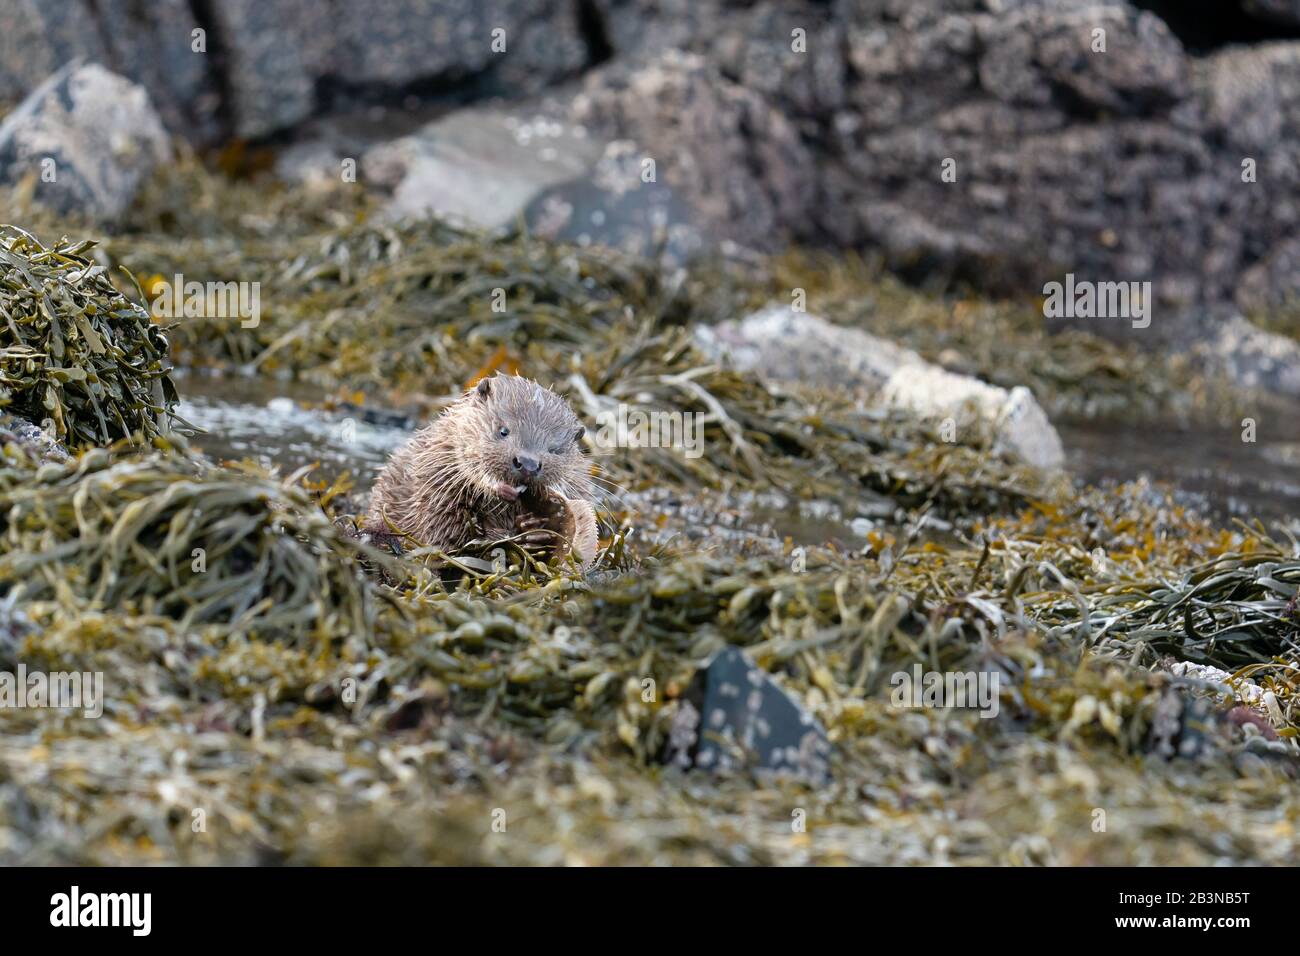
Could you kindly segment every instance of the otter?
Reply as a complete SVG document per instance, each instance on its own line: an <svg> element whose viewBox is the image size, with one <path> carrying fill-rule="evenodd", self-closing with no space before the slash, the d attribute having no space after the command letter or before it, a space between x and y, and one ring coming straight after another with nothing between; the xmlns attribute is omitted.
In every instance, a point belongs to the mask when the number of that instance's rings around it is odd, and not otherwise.
<svg viewBox="0 0 1300 956"><path fill-rule="evenodd" d="M593 504L595 487L580 443L585 430L563 398L533 381L514 375L499 374L479 381L398 449L377 477L364 529L379 535L403 534L422 545L453 551L476 539L500 539L518 536L525 546L554 557L574 552L584 569L597 552L597 525Z"/></svg>

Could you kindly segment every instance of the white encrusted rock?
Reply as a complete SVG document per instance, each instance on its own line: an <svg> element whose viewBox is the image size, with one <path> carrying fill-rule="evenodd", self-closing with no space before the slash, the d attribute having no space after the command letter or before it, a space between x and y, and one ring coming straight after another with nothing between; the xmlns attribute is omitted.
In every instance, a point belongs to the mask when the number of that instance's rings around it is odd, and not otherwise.
<svg viewBox="0 0 1300 956"><path fill-rule="evenodd" d="M1061 439L1030 391L1022 386L1009 390L945 370L922 359L917 353L861 330L844 327L782 305L772 305L743 319L696 329L697 345L715 360L735 369L755 372L775 380L832 381L929 418L952 418L959 429L974 424L991 429L995 450L1015 460L1046 469L1059 468L1065 462Z"/></svg>
<svg viewBox="0 0 1300 956"><path fill-rule="evenodd" d="M980 423L990 427L994 436L994 450L1011 458L1044 469L1060 468L1064 461L1064 452L1060 438L1029 390L1021 385L1009 390L923 362L897 368L882 389L882 396L889 404L910 409L925 417L952 418L959 428L970 423L972 413Z"/></svg>
<svg viewBox="0 0 1300 956"><path fill-rule="evenodd" d="M836 325L816 316L773 304L742 319L696 328L696 343L714 359L738 370L758 372L772 379L814 381L832 378L850 389L860 388L873 391L882 388L899 367L926 364L915 352L860 330Z"/></svg>

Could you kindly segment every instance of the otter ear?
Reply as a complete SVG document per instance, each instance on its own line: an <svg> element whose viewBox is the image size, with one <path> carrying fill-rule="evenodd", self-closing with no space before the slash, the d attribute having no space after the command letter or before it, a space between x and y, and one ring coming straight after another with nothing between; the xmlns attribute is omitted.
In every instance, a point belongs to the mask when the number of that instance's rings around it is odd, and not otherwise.
<svg viewBox="0 0 1300 956"><path fill-rule="evenodd" d="M585 434L585 427L579 426L575 434L574 439L575 444L581 440Z"/></svg>
<svg viewBox="0 0 1300 956"><path fill-rule="evenodd" d="M481 399L486 399L490 392L490 379L487 377L483 377L478 383L475 389L477 396Z"/></svg>

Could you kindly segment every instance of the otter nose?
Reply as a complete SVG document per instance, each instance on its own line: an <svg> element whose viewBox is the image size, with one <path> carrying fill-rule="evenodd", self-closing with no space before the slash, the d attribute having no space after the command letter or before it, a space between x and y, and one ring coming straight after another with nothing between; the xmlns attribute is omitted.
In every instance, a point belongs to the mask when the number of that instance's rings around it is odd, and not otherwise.
<svg viewBox="0 0 1300 956"><path fill-rule="evenodd" d="M540 472L541 466L540 462L534 458L523 456L513 458L513 463L515 468L524 475L530 477L534 477Z"/></svg>

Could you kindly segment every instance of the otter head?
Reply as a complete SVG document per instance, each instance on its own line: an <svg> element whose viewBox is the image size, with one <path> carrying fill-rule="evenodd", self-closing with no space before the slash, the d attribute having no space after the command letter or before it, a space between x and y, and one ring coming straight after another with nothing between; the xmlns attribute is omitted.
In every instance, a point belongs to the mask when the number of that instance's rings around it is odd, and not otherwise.
<svg viewBox="0 0 1300 956"><path fill-rule="evenodd" d="M552 391L521 377L509 375L481 379L466 398L476 411L475 420L483 430L483 441L472 444L479 459L473 463L497 481L514 486L527 486L536 491L552 490L566 497L589 497L590 479L580 443L585 430L566 402Z"/></svg>

